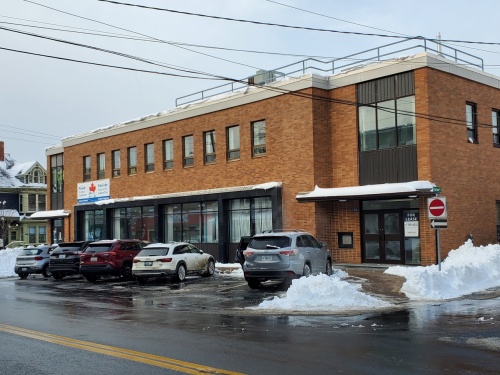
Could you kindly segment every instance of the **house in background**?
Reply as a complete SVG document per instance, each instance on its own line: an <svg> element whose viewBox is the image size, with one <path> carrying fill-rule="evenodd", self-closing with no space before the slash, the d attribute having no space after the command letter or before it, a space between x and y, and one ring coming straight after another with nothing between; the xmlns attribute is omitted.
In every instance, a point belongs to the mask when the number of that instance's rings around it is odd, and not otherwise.
<svg viewBox="0 0 500 375"><path fill-rule="evenodd" d="M50 230L72 241L105 238L134 238L155 242L190 241L222 262L233 262L240 237L272 229L304 229L327 243L335 261L340 263L433 264L438 263L436 223L430 219L427 201L439 193L447 199L447 229L439 229L442 258L472 235L477 245L496 242L500 213L500 185L493 182L500 178L500 77L484 72L482 59L456 49L439 45L431 47L432 41L414 39L392 44L333 61L307 60L255 75L219 88L222 92L212 98L210 90L179 98L175 109L65 138L60 144L46 150L49 173Z"/></svg>
<svg viewBox="0 0 500 375"><path fill-rule="evenodd" d="M46 201L47 189L45 168L36 161L23 163L19 163L9 155L5 153L4 142L0 140L0 248L16 241L25 245L47 243L47 224L45 219L31 219L31 215L38 211L46 209Z"/></svg>

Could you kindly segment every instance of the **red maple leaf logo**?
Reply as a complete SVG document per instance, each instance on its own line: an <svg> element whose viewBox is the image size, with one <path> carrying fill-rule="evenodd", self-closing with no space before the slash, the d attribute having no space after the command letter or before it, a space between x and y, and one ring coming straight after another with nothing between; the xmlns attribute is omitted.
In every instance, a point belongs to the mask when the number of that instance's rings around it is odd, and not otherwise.
<svg viewBox="0 0 500 375"><path fill-rule="evenodd" d="M93 193L95 193L96 189L96 186L92 183L94 182L92 182L89 188L89 191Z"/></svg>

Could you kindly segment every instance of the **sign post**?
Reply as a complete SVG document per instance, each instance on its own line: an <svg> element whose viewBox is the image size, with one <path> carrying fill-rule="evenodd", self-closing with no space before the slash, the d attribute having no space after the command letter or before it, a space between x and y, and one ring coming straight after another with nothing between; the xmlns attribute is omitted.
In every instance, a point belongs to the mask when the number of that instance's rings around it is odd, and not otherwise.
<svg viewBox="0 0 500 375"><path fill-rule="evenodd" d="M431 227L436 230L436 244L437 250L438 266L440 272L441 270L440 240L440 228L447 229L447 213L446 198L437 196L441 191L440 187L439 189L436 189L436 197L428 198L428 215L431 220Z"/></svg>

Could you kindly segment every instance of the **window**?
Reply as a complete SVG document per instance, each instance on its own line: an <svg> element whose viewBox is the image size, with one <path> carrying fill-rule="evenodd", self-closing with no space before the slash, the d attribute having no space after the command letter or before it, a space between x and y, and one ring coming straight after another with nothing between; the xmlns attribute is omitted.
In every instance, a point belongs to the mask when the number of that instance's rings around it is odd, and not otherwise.
<svg viewBox="0 0 500 375"><path fill-rule="evenodd" d="M260 121L254 122L252 124L252 150L253 156L262 156L266 154L266 124L264 120Z"/></svg>
<svg viewBox="0 0 500 375"><path fill-rule="evenodd" d="M29 243L33 244L37 242L36 239L36 227L29 227L28 230L28 239Z"/></svg>
<svg viewBox="0 0 500 375"><path fill-rule="evenodd" d="M174 140L170 139L168 140L164 140L163 143L163 152L164 158L163 156L164 164L164 168L165 170L169 169L173 169L173 162L174 154L173 145L173 141Z"/></svg>
<svg viewBox="0 0 500 375"><path fill-rule="evenodd" d="M45 243L47 242L46 233L46 227L44 226L40 226L39 229L39 242L41 243Z"/></svg>
<svg viewBox="0 0 500 375"><path fill-rule="evenodd" d="M272 202L270 197L262 197L258 198L233 199L229 203L229 222L230 242L237 243L239 242L242 236L247 236L262 232L273 228L272 217Z"/></svg>
<svg viewBox="0 0 500 375"><path fill-rule="evenodd" d="M40 194L36 197L38 197L38 207L37 211L45 211L46 209L46 195L42 194Z"/></svg>
<svg viewBox="0 0 500 375"><path fill-rule="evenodd" d="M112 161L113 177L119 177L120 175L121 162L120 159L120 150L115 150L113 151L112 152Z"/></svg>
<svg viewBox="0 0 500 375"><path fill-rule="evenodd" d="M205 163L214 163L216 160L215 135L215 131L213 130L204 133L204 137L205 141L204 146L205 159Z"/></svg>
<svg viewBox="0 0 500 375"><path fill-rule="evenodd" d="M28 194L28 212L33 212L37 211L36 196L36 194Z"/></svg>
<svg viewBox="0 0 500 375"><path fill-rule="evenodd" d="M493 140L493 144L496 145L500 146L500 110L492 110L492 122Z"/></svg>
<svg viewBox="0 0 500 375"><path fill-rule="evenodd" d="M179 204L174 204L166 206L165 213L165 242L172 241L189 241L199 243L216 243L219 241L218 230L218 201L211 201L209 202L199 202Z"/></svg>
<svg viewBox="0 0 500 375"><path fill-rule="evenodd" d="M84 232L80 233L80 237L86 240L92 241L96 241L100 240L104 238L104 223L103 210L90 210L88 211L84 211L84 217L82 225L78 228Z"/></svg>
<svg viewBox="0 0 500 375"><path fill-rule="evenodd" d="M129 175L133 175L137 174L137 152L136 147L132 147L128 148L128 173Z"/></svg>
<svg viewBox="0 0 500 375"><path fill-rule="evenodd" d="M51 210L64 209L63 198L63 153L59 154L50 156L51 192L51 200L50 198L51 206Z"/></svg>
<svg viewBox="0 0 500 375"><path fill-rule="evenodd" d="M184 161L184 165L185 167L194 165L194 142L193 135L191 135L183 137L183 147Z"/></svg>
<svg viewBox="0 0 500 375"><path fill-rule="evenodd" d="M145 168L146 172L150 172L154 171L154 143L149 143L144 146L145 160Z"/></svg>
<svg viewBox="0 0 500 375"><path fill-rule="evenodd" d="M473 143L478 143L477 134L477 125L476 104L472 103L466 103L466 118L467 134L467 138L468 142Z"/></svg>
<svg viewBox="0 0 500 375"><path fill-rule="evenodd" d="M372 81L362 83L357 86L358 114L359 139L360 151L367 151L392 148L399 146L416 144L415 109L414 84L412 71L403 74L387 77Z"/></svg>
<svg viewBox="0 0 500 375"><path fill-rule="evenodd" d="M227 128L227 159L230 160L239 159L240 155L240 131L239 126L234 126Z"/></svg>
<svg viewBox="0 0 500 375"><path fill-rule="evenodd" d="M38 211L46 211L46 194L24 194L20 196L20 208L21 212L25 213L30 213ZM27 207L27 210L23 210L26 208ZM27 201L27 205L26 204Z"/></svg>
<svg viewBox="0 0 500 375"><path fill-rule="evenodd" d="M83 177L84 181L87 181L91 179L91 157L89 156L85 156L83 159Z"/></svg>
<svg viewBox="0 0 500 375"><path fill-rule="evenodd" d="M103 179L105 176L105 154L103 153L99 153L97 156L97 161L98 179Z"/></svg>
<svg viewBox="0 0 500 375"><path fill-rule="evenodd" d="M154 206L146 206L140 207L135 207L112 209L112 219L111 238L122 239L132 238L152 242L158 242L155 229L155 215ZM94 230L93 235L97 237L98 233ZM98 225L103 225L100 221Z"/></svg>

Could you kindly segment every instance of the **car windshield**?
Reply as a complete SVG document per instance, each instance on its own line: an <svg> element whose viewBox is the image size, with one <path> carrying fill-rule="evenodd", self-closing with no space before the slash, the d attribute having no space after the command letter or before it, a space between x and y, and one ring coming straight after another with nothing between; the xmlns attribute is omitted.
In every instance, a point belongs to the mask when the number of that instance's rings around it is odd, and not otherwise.
<svg viewBox="0 0 500 375"><path fill-rule="evenodd" d="M30 256L37 255L41 254L43 250L41 249L25 249L22 251L22 255L26 256Z"/></svg>
<svg viewBox="0 0 500 375"><path fill-rule="evenodd" d="M284 236L263 236L261 237L254 237L248 246L253 249L274 249L290 247L291 243L291 238Z"/></svg>
<svg viewBox="0 0 500 375"><path fill-rule="evenodd" d="M112 246L112 244L102 244L98 245L89 246L86 250L86 252L91 253L98 253L109 252Z"/></svg>
<svg viewBox="0 0 500 375"><path fill-rule="evenodd" d="M57 248L54 250L63 251L79 251L77 250L81 247L79 246L67 246L61 247L61 246Z"/></svg>
<svg viewBox="0 0 500 375"><path fill-rule="evenodd" d="M168 254L169 248L161 247L163 248L153 248L143 249L143 250L139 252L138 256L164 256Z"/></svg>

